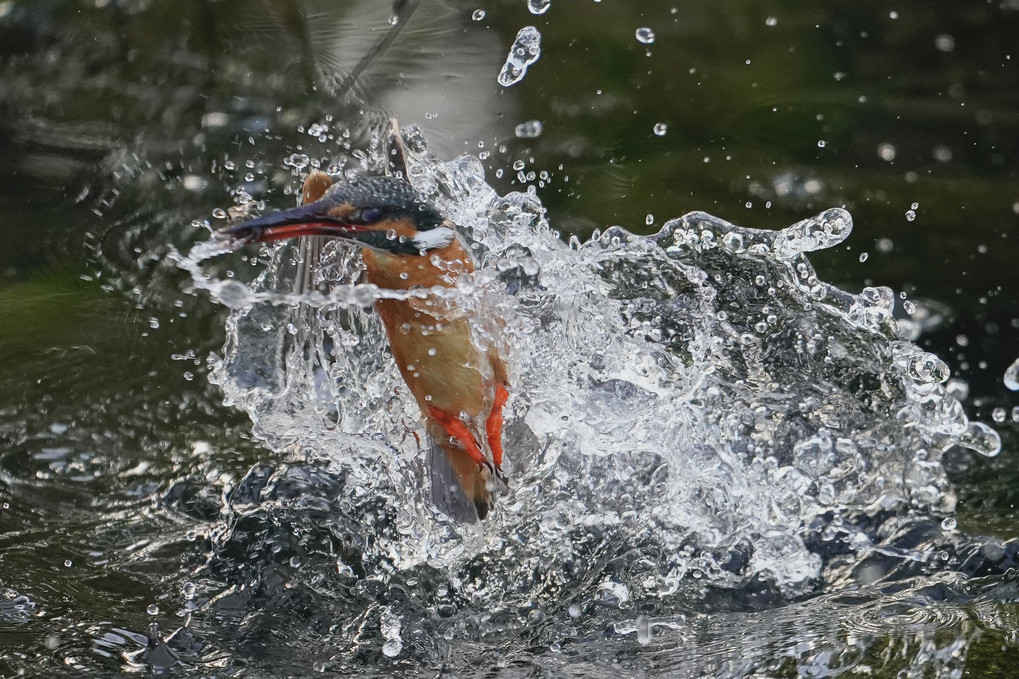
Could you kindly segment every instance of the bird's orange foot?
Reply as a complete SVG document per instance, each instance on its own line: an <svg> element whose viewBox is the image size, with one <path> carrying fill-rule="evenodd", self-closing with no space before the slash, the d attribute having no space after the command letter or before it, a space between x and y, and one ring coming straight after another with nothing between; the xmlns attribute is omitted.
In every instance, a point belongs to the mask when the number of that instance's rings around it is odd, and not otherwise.
<svg viewBox="0 0 1019 679"><path fill-rule="evenodd" d="M503 408L508 398L508 391L502 383L497 383L495 387L495 396L493 406L485 424L488 443L493 455L493 459L498 475L502 478L502 468L503 451L502 444Z"/></svg>
<svg viewBox="0 0 1019 679"><path fill-rule="evenodd" d="M435 407L430 407L429 413L433 419L440 424L447 435L457 440L474 462L492 471L492 465L482 452L476 439L464 422L457 417L445 411Z"/></svg>

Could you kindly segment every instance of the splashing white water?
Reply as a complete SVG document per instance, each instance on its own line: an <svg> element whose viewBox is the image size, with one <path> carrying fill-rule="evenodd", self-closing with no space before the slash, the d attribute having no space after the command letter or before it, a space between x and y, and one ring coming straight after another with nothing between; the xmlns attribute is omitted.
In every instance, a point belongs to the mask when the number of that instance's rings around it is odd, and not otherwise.
<svg viewBox="0 0 1019 679"><path fill-rule="evenodd" d="M659 555L653 564L627 566L600 596L618 586L633 600L670 596L690 577L726 587L764 576L788 594L807 591L819 574L821 560L803 541L819 518L862 555L872 543L843 517L864 510L952 512L954 500L939 459L953 445L995 455L1001 444L991 428L968 421L959 402L945 392L945 363L902 338L892 315L892 294L883 287L852 295L820 281L802 254L833 246L849 236L849 213L836 208L777 232L741 228L700 212L670 220L655 236L636 236L616 226L584 243L559 241L533 192L500 196L485 182L479 160L466 156L444 164L431 157L418 135L409 131L411 181L457 224L481 266L454 289L410 292L445 296L466 311L478 333L496 333L507 347L513 393L507 409L506 447L511 486L483 526L452 526L425 501L418 412L387 353L384 332L369 306L384 296L407 295L356 283L360 269L358 254L338 243L327 244L316 274L320 292L294 294L289 283L299 263L292 244L261 249L253 282L207 276L200 260L220 252L215 245L198 246L185 262L195 284L231 309L223 357L213 357L213 378L229 401L250 413L256 433L271 448L325 458L348 476L343 506L370 527L388 525L362 560L400 570L423 563L448 569L466 600L498 610L534 598L536 589L565 586L606 545L641 545ZM484 580L465 575L479 558L486 564Z"/></svg>

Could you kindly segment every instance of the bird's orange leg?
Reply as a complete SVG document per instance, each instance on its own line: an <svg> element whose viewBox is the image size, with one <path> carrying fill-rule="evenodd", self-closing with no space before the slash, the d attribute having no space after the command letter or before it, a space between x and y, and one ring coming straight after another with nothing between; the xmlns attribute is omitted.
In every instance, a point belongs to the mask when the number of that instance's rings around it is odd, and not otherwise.
<svg viewBox="0 0 1019 679"><path fill-rule="evenodd" d="M490 464L482 452L474 436L463 422L458 418L447 412L433 406L429 408L429 413L443 428L447 435L457 440L472 459L479 465L490 467Z"/></svg>
<svg viewBox="0 0 1019 679"><path fill-rule="evenodd" d="M493 455L493 460L496 467L501 470L503 451L502 446L503 408L508 398L508 391L502 383L497 383L495 387L495 399L490 413L485 424L488 443Z"/></svg>

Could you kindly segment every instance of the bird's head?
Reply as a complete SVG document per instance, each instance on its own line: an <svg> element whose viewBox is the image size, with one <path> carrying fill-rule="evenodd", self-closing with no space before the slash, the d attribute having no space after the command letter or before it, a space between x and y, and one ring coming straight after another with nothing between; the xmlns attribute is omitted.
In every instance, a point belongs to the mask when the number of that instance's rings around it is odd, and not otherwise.
<svg viewBox="0 0 1019 679"><path fill-rule="evenodd" d="M369 248L395 255L418 256L447 246L455 239L454 224L442 216L435 207L416 192L404 178L391 176L383 176L333 183L319 199L296 207L260 217L225 229L224 235L250 242L267 242L302 236L322 236L339 238Z"/></svg>

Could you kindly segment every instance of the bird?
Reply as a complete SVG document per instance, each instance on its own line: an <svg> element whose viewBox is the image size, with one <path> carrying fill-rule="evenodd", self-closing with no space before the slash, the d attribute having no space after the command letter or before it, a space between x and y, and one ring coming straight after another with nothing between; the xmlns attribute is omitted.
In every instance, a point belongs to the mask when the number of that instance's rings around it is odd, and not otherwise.
<svg viewBox="0 0 1019 679"><path fill-rule="evenodd" d="M434 504L457 521L470 522L486 518L493 504L494 491L504 490L508 480L503 470L503 411L510 394L506 363L492 337L478 338L464 312L440 296L428 294L378 299L373 305L384 327L395 364L418 406L430 441L429 467ZM363 281L384 290L406 291L455 287L458 278L475 271L475 262L457 234L457 226L410 185L402 139L394 121L390 144L390 174L338 180L321 171L312 171L304 181L301 205L226 227L223 236L246 243L263 243L308 236L338 239L360 247L364 268Z"/></svg>

